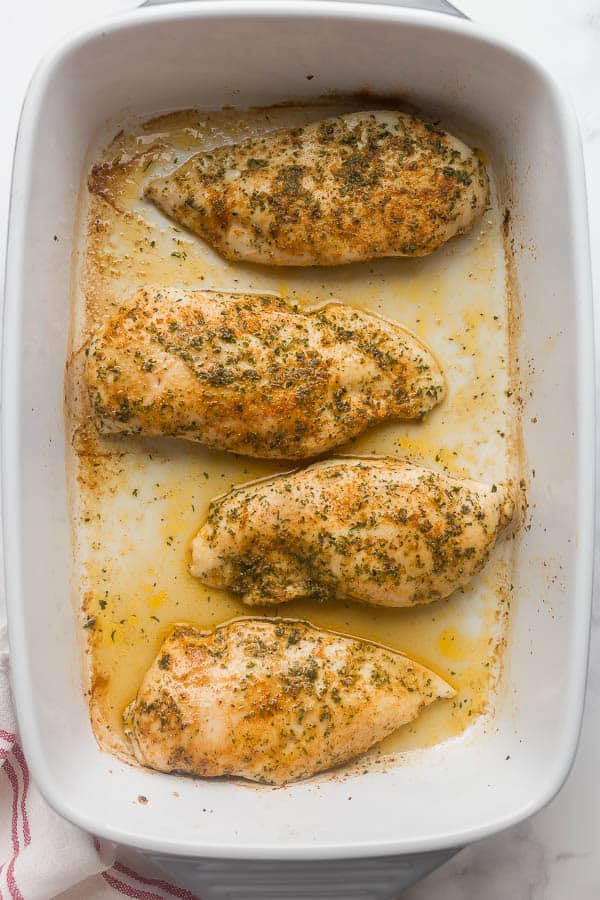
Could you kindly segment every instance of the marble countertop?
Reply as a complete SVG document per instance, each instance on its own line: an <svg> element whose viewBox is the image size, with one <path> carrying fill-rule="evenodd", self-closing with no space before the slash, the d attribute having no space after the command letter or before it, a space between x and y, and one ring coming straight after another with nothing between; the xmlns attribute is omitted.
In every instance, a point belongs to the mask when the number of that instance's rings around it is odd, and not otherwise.
<svg viewBox="0 0 600 900"><path fill-rule="evenodd" d="M545 810L519 826L463 850L454 859L402 896L408 900L510 900L597 900L600 896L600 778L597 771L600 754L600 604L596 590L586 708L579 750L570 777L560 794ZM541 0L454 0L456 6L472 19L492 27L516 44L530 51L556 73L570 91L579 116L585 151L596 301L600 304L600 2L596 0L571 0L560 4ZM136 6L135 0L35 0L4 5L2 31L6 39L0 59L0 109L4 125L0 153L0 257L4 249L12 152L21 102L29 77L41 55L64 34L112 12ZM600 327L600 313L596 322L597 347Z"/></svg>

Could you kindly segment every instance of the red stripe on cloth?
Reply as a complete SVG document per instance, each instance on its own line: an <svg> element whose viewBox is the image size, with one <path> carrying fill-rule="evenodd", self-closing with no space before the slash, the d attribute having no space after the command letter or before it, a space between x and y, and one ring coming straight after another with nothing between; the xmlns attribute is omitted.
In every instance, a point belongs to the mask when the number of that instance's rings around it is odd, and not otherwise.
<svg viewBox="0 0 600 900"><path fill-rule="evenodd" d="M139 900L164 900L164 897L156 893L136 888L114 877L107 871L101 875L107 883L121 894Z"/></svg>
<svg viewBox="0 0 600 900"><path fill-rule="evenodd" d="M27 847L31 841L31 837L26 804L30 781L28 767L20 744L17 742L14 747L13 751L15 757L18 761L21 768L23 780L23 791L21 797L21 810L23 829L24 843Z"/></svg>
<svg viewBox="0 0 600 900"><path fill-rule="evenodd" d="M14 865L16 857L13 857L8 867L6 877L7 882L11 897L14 900L25 900L17 885L14 876Z"/></svg>
<svg viewBox="0 0 600 900"><path fill-rule="evenodd" d="M156 887L173 896L185 900L200 900L197 896L188 890L169 883L160 879L144 877L121 863L117 862L113 865L113 869L144 884Z"/></svg>
<svg viewBox="0 0 600 900"><path fill-rule="evenodd" d="M4 769L9 779L13 791L12 804L11 834L13 850L13 856L8 865L6 872L6 881L11 897L15 900L24 900L14 877L14 865L20 849L18 834L19 787L16 773L10 761L7 759L4 765Z"/></svg>
<svg viewBox="0 0 600 900"><path fill-rule="evenodd" d="M6 741L13 743L16 741L16 734L12 733L0 728L0 738L2 738Z"/></svg>
<svg viewBox="0 0 600 900"><path fill-rule="evenodd" d="M18 796L19 792L17 775L9 760L6 760L4 767L12 788L13 793L12 798L12 810L11 833L13 852L17 853L19 849L18 830L17 831L18 819Z"/></svg>

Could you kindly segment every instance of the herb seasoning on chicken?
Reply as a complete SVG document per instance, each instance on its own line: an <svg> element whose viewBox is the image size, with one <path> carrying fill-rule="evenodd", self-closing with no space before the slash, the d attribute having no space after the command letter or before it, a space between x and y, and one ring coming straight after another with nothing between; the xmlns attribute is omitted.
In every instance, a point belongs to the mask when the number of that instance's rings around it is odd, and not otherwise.
<svg viewBox="0 0 600 900"><path fill-rule="evenodd" d="M351 760L415 717L436 699L454 697L454 689L436 674L390 648L313 627L304 621L248 619L231 622L206 633L191 625L176 625L161 647L134 700L124 713L125 726L135 757L142 764L161 771L186 773L205 777L232 775L267 783L283 783L303 778Z"/></svg>
<svg viewBox="0 0 600 900"><path fill-rule="evenodd" d="M146 186L146 196L178 223L198 234L228 259L284 266L336 265L382 257L421 256L429 254L454 236L469 231L484 209L488 196L488 177L481 160L463 142L435 126L397 111L370 111L349 114L265 135L195 155L168 177L153 180Z"/></svg>
<svg viewBox="0 0 600 900"><path fill-rule="evenodd" d="M400 607L442 599L464 585L483 567L500 532L513 516L513 501L505 488L450 476L390 458L354 459L348 458L321 462L301 471L233 489L211 504L207 520L193 540L191 573L208 586L233 590L248 605L276 604L306 598L324 601L332 597L357 600L378 606Z"/></svg>
<svg viewBox="0 0 600 900"><path fill-rule="evenodd" d="M175 436L254 457L298 459L320 454L362 433L366 428L389 418L420 419L440 401L445 392L444 377L429 350L401 326L337 303L308 314L296 311L281 299L270 296L143 288L96 332L87 348L87 381L98 428L103 433L118 433Z"/></svg>

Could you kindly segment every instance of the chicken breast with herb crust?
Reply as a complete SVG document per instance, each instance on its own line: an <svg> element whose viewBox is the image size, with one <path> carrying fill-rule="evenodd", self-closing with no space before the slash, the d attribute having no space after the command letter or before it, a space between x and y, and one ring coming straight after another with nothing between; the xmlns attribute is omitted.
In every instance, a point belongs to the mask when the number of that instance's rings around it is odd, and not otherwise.
<svg viewBox="0 0 600 900"><path fill-rule="evenodd" d="M237 620L206 633L190 625L176 625L162 646L124 717L126 730L135 758L143 765L165 772L185 773L205 777L231 775L265 783L280 784L304 778L354 758L415 717L437 699L454 697L454 689L436 674L390 648L316 628L303 621L262 619Z"/></svg>
<svg viewBox="0 0 600 900"><path fill-rule="evenodd" d="M428 122L397 111L381 110L353 113L271 133L236 144L221 146L193 157L170 175L149 181L144 194L170 217L201 237L228 259L282 266L337 265L382 257L425 256L453 237L469 231L486 206L489 187L486 169L476 154L460 140Z"/></svg>
<svg viewBox="0 0 600 900"><path fill-rule="evenodd" d="M233 590L248 605L278 604L296 599L326 600L332 597L356 600L378 606L403 607L445 598L468 582L483 567L498 536L513 514L514 504L506 488L458 478L390 458L348 459L322 461L301 471L233 489L211 504L207 520L193 540L191 573L208 586Z"/></svg>
<svg viewBox="0 0 600 900"><path fill-rule="evenodd" d="M105 434L168 435L201 442L206 446L256 457L298 459L318 455L359 435L368 427L389 418L420 419L440 401L445 392L443 376L430 351L412 334L398 325L341 304L333 304L314 312L302 313L274 296L160 289L142 289L95 333L87 348L87 384L98 430Z"/></svg>

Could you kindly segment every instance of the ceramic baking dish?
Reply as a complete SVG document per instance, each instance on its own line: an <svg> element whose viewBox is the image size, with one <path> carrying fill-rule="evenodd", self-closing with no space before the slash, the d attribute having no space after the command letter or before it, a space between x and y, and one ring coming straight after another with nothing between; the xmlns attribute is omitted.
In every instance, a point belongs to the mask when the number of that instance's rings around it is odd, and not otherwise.
<svg viewBox="0 0 600 900"><path fill-rule="evenodd" d="M514 823L542 807L559 790L573 760L581 718L587 656L593 540L593 337L585 194L577 124L560 88L536 62L469 22L432 13L374 4L272 0L208 2L138 10L94 27L64 43L38 69L26 99L18 138L11 209L4 339L3 420L4 543L15 699L24 746L36 782L56 811L92 832L146 850L200 858L316 860L418 853L463 845ZM274 790L164 776L126 765L100 751L92 735L82 689L77 618L69 600L71 553L66 487L63 404L64 363L68 345L72 235L78 189L88 146L100 125L123 114L149 114L176 108L262 105L364 88L399 95L442 119L470 123L486 138L505 204L511 209L512 285L523 304L518 349L524 385L524 437L528 461L531 522L520 541L514 583L513 621L494 715L460 739L437 746L404 765ZM139 795L152 797L146 806L135 802Z"/></svg>

